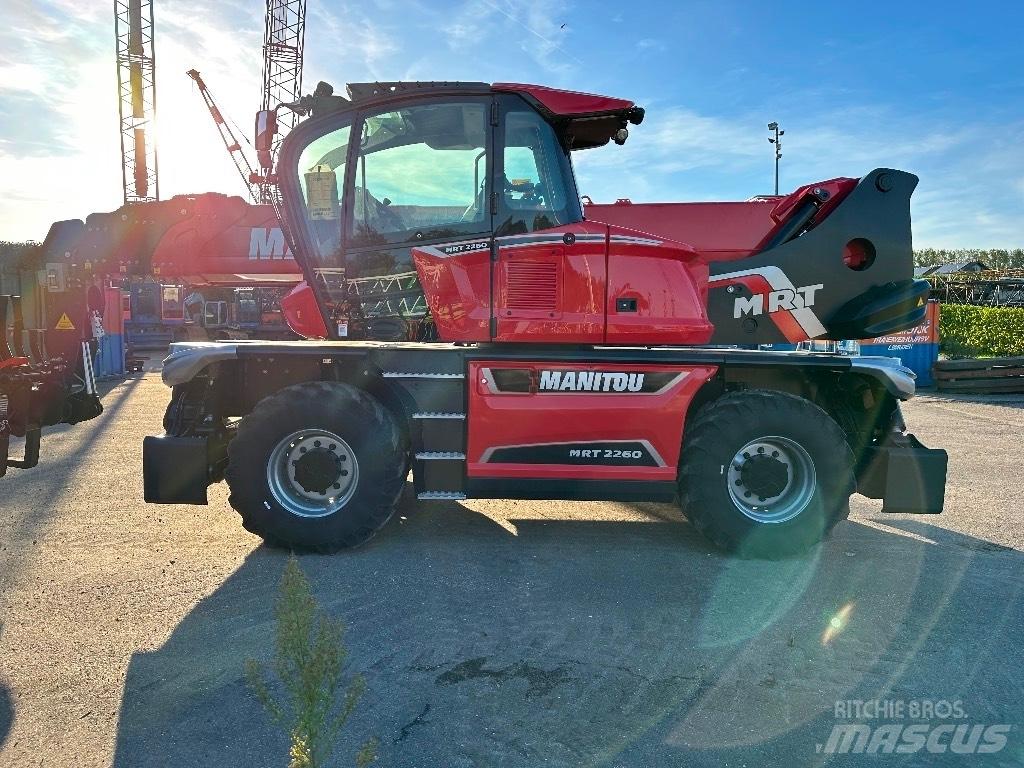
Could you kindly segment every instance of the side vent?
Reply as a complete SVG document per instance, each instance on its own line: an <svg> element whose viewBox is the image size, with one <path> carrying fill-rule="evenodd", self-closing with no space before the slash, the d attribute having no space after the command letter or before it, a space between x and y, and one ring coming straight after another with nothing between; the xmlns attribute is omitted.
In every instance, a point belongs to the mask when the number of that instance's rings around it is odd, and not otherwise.
<svg viewBox="0 0 1024 768"><path fill-rule="evenodd" d="M559 277L558 263L553 261L510 261L506 264L506 308L510 310L551 312L558 309Z"/></svg>

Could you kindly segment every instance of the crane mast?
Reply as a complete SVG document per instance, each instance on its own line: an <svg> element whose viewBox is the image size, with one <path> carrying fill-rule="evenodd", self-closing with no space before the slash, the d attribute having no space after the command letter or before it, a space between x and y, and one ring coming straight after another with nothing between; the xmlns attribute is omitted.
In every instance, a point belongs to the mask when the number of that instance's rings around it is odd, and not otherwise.
<svg viewBox="0 0 1024 768"><path fill-rule="evenodd" d="M197 70L191 69L186 74L194 80L217 128L221 138L242 180L254 202L259 202L259 188L254 181L257 177L251 164L242 150L239 142L231 128L225 120L220 110L200 74Z"/></svg>
<svg viewBox="0 0 1024 768"><path fill-rule="evenodd" d="M297 102L301 95L306 0L268 0L265 20L262 104L261 109L270 110L283 103ZM273 148L275 153L286 133L296 124L297 116L293 112L285 110L278 116L278 130ZM258 186L261 202L271 202L272 196L267 171L262 171L262 183Z"/></svg>
<svg viewBox="0 0 1024 768"><path fill-rule="evenodd" d="M126 204L159 200L158 166L155 139L153 132L156 108L153 0L115 0L115 27L122 167L123 195Z"/></svg>

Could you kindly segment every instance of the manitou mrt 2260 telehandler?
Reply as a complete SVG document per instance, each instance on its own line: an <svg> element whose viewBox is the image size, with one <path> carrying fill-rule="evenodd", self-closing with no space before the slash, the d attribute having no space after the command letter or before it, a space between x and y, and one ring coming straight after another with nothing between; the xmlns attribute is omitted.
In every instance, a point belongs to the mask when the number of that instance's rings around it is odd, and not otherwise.
<svg viewBox="0 0 1024 768"><path fill-rule="evenodd" d="M325 84L291 108L313 115L285 138L276 162L279 216L306 279L283 303L290 324L306 341L174 344L162 374L173 390L162 436L145 438L145 499L165 503L206 503L207 485L225 478L245 527L277 546L327 551L364 543L390 518L411 469L419 499L510 498L680 500L686 517L718 545L746 554L776 555L805 549L846 515L852 492L884 499L883 512L936 513L942 510L947 456L906 435L898 404L914 395L913 374L895 360L723 349L727 345L870 337L912 326L923 316L927 284L913 280L909 204L917 177L890 168L809 185L790 195L737 203L581 206L571 167L571 152L623 141L645 113L630 101L527 85L468 83L353 83L344 99ZM257 116L257 147L267 167L275 113Z"/></svg>

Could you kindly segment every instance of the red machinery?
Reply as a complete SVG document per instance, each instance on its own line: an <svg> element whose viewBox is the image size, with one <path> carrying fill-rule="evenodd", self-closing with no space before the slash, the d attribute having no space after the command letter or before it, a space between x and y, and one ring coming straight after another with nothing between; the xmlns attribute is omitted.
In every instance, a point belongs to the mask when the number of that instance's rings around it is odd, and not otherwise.
<svg viewBox="0 0 1024 768"><path fill-rule="evenodd" d="M80 339L74 347L57 355L48 353L43 331L25 328L21 296L0 295L0 477L4 476L8 468L32 468L38 464L41 432L44 427L64 423L72 424L93 418L104 410L97 395L92 365L92 352L89 342ZM8 455L11 436L25 438L24 457L12 460Z"/></svg>
<svg viewBox="0 0 1024 768"><path fill-rule="evenodd" d="M188 286L188 290L212 287L227 290L233 288L289 288L301 279L300 271L285 241L284 235L270 206L251 204L238 197L208 193L177 196L165 201L128 204L114 211L90 214L85 221L72 220L53 223L41 249L41 261L76 275L122 275L131 278L148 275L172 286ZM153 326L165 345L186 320L180 306L177 322L172 328L155 308L147 313L135 311L128 327L129 336L137 342Z"/></svg>
<svg viewBox="0 0 1024 768"><path fill-rule="evenodd" d="M690 520L722 547L759 554L796 551L818 540L845 514L852 491L883 499L885 512L940 512L947 458L904 433L898 403L914 394L913 376L895 360L737 351L687 345L729 345L865 337L913 325L923 315L927 284L913 279L909 203L917 177L892 168L808 185L785 197L741 203L581 206L571 168L571 153L625 140L645 112L629 101L525 85L469 83L352 83L344 99L325 84L291 108L314 115L290 132L277 158L278 212L306 279L284 303L291 327L314 342L176 345L164 365L164 381L174 387L163 436L145 440L146 497L148 501L205 503L207 485L225 476L245 527L283 546L329 549L361 543L389 518L410 466L420 499L481 497L680 499ZM271 147L274 115L263 113L256 149Z"/></svg>
<svg viewBox="0 0 1024 768"><path fill-rule="evenodd" d="M299 269L287 246L271 206L250 204L239 197L213 193L181 195L162 201L126 205L114 211L90 214L85 220L68 220L53 224L42 246L45 262L65 263L72 269L99 274L150 274L203 285L238 285L297 282L301 278Z"/></svg>

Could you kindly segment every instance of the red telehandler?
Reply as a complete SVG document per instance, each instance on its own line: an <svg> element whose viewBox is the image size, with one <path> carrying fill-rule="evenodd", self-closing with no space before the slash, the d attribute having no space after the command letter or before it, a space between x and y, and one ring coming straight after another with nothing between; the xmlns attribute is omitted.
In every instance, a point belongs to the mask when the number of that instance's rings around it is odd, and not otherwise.
<svg viewBox="0 0 1024 768"><path fill-rule="evenodd" d="M275 163L279 218L305 278L282 305L301 341L174 344L162 376L173 389L162 435L144 439L145 497L150 502L204 504L208 485L225 478L244 526L275 546L330 551L363 543L390 519L410 469L419 499L530 498L679 501L687 518L719 546L747 555L776 556L806 549L846 516L852 492L883 499L885 513L939 513L943 504L947 456L907 435L898 404L914 395L914 375L893 359L737 350L736 345L878 336L919 322L928 284L913 280L909 201L918 178L892 168L808 185L787 196L741 203L581 206L572 171L572 153L624 141L645 112L630 101L527 84L397 83L349 84L346 99L325 84L289 108L313 115L286 136ZM276 113L257 116L257 147L267 167Z"/></svg>

